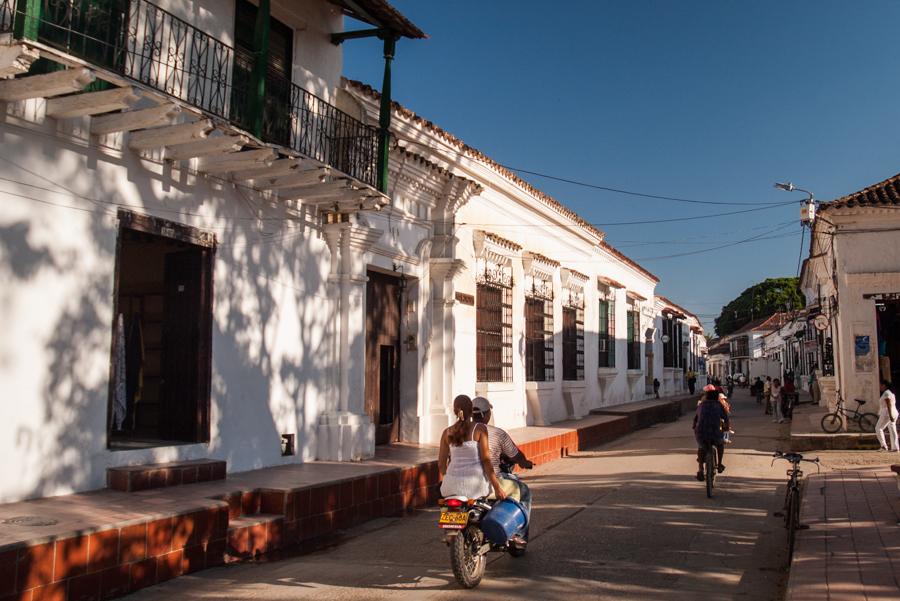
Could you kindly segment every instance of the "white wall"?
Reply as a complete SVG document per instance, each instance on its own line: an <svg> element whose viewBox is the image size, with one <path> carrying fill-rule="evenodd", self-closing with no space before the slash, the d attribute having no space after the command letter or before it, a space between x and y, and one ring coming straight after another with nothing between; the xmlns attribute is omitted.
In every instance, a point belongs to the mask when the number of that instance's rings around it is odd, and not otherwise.
<svg viewBox="0 0 900 601"><path fill-rule="evenodd" d="M209 456L227 460L230 472L313 458L316 416L331 395L325 366L329 299L324 285L330 256L316 230L296 219L285 220L284 204L271 205L252 191L196 177L124 151L87 145L76 127L57 126L65 135L52 134L57 125L51 120L39 127L10 116L0 127L0 274L5 283L0 289L0 299L6 331L0 342L0 450L0 502L102 487L107 466ZM115 452L106 450L106 424L118 205L216 233L220 243L215 261L211 443ZM299 455L289 458L280 457L280 433L297 433ZM30 102L23 112L41 112L40 103Z"/></svg>
<svg viewBox="0 0 900 601"><path fill-rule="evenodd" d="M900 231L853 233L843 233L843 230L868 230L882 228L896 228L900 223L896 210L855 216L842 219L838 216L834 221L841 226L835 238L834 250L837 261L838 283L838 300L837 339L835 343L836 367L839 371L839 384L844 398L852 406L852 399L863 399L873 402L879 395L879 378L875 300L864 295L878 293L900 293ZM854 345L856 336L870 336L870 356L856 358Z"/></svg>

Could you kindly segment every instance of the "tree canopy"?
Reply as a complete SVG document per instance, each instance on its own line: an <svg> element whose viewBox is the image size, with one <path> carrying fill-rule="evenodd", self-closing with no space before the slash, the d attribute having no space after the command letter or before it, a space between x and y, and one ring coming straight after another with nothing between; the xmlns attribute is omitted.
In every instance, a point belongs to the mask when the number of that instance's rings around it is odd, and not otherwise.
<svg viewBox="0 0 900 601"><path fill-rule="evenodd" d="M724 306L719 316L715 320L715 329L718 336L727 335L739 329L752 320L770 316L777 312L798 309L804 306L804 299L799 287L799 279L794 277L786 278L769 278L744 290L740 295Z"/></svg>

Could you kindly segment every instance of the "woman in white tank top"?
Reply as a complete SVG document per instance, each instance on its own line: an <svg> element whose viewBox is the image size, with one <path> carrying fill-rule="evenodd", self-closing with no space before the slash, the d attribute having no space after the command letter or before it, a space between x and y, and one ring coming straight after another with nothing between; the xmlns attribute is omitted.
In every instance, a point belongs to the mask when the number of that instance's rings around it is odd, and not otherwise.
<svg viewBox="0 0 900 601"><path fill-rule="evenodd" d="M505 495L491 465L487 430L482 424L475 424L472 420L472 401L467 395L459 395L454 400L454 412L459 420L442 433L438 463L439 471L442 477L441 495L445 497L455 495L476 498L488 496L492 487L498 499L503 499Z"/></svg>

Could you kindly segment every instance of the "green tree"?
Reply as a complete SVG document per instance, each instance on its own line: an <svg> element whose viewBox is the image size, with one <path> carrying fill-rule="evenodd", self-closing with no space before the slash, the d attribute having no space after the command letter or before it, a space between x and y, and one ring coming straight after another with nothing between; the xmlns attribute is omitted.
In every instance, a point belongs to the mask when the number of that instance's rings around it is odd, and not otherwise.
<svg viewBox="0 0 900 601"><path fill-rule="evenodd" d="M804 299L799 287L799 279L794 277L787 278L769 278L744 290L740 295L724 306L719 316L715 320L715 328L718 336L727 335L739 329L752 320L770 316L777 312L795 310L804 307Z"/></svg>

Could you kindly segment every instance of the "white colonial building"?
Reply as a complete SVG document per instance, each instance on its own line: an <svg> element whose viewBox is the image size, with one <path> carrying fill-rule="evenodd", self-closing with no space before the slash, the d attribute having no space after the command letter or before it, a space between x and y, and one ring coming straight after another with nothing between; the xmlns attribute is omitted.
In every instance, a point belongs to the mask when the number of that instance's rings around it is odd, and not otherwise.
<svg viewBox="0 0 900 601"><path fill-rule="evenodd" d="M0 4L0 99L4 100L0 161L0 300L7 334L0 341L0 407L0 502L104 487L107 467L189 459L223 458L231 472L318 459L351 460L372 456L375 445L401 441L434 443L453 418L450 405L456 393L485 394L495 405L495 420L504 427L548 424L652 394L652 374L662 374L667 394L682 390L685 369L699 370L702 333L693 315L654 294L658 278L605 242L603 234L567 208L451 135L363 85L341 79L341 43L374 32L385 38L386 85L396 37L425 35L383 0L165 2L129 0L125 14L94 15L95 22L36 3ZM344 14L370 23L376 29L343 33ZM672 327L669 344L657 332Z"/></svg>
<svg viewBox="0 0 900 601"><path fill-rule="evenodd" d="M820 204L813 223L809 255L803 265L801 285L806 295L809 325L805 348L810 361L815 361L823 403L833 404L839 394L852 406L852 399L862 399L871 403L879 397L879 378L896 384L900 375L900 209L900 175L832 201Z"/></svg>

